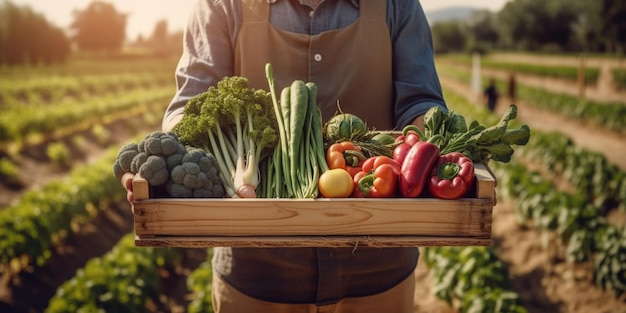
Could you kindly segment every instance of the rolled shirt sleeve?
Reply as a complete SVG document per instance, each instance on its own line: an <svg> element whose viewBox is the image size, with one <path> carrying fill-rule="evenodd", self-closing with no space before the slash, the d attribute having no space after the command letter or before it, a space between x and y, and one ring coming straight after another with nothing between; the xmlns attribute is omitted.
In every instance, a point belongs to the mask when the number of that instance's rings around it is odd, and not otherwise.
<svg viewBox="0 0 626 313"><path fill-rule="evenodd" d="M393 71L395 104L394 108L395 128L399 129L411 123L417 117L424 114L429 109L434 106L439 106L447 110L434 61L434 55L431 32L425 15L419 1L411 0L394 1L395 7L390 11L395 16L387 16L391 32L393 48Z"/></svg>
<svg viewBox="0 0 626 313"><path fill-rule="evenodd" d="M232 14L239 11L228 6L233 1L198 0L193 9L184 32L183 43L183 51L178 63L175 74L176 84L176 92L165 113L163 120L163 129L171 127L176 118L183 114L185 103L192 97L207 90L210 86L214 86L224 77L233 75L233 55L236 33L241 20L240 14Z"/></svg>

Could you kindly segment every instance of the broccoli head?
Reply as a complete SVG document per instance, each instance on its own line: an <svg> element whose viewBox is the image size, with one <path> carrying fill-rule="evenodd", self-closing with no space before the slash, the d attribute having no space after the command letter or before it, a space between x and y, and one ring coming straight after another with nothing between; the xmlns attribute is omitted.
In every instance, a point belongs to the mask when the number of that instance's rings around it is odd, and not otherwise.
<svg viewBox="0 0 626 313"><path fill-rule="evenodd" d="M169 171L170 171L176 166L182 164L183 158L187 151L186 147L184 145L180 144L178 147L178 151L177 152L166 157L166 164Z"/></svg>
<svg viewBox="0 0 626 313"><path fill-rule="evenodd" d="M137 174L139 172L140 168L147 160L150 155L148 153L144 152L140 152L132 159L131 163L130 170L133 174Z"/></svg>
<svg viewBox="0 0 626 313"><path fill-rule="evenodd" d="M151 186L157 186L165 184L170 178L169 173L167 169L165 158L163 156L151 155L146 160L146 162L141 165L139 169L138 174L145 179L146 179Z"/></svg>
<svg viewBox="0 0 626 313"><path fill-rule="evenodd" d="M167 170L169 171L182 162L182 157L186 152L185 146L179 141L177 136L172 132L155 131L149 134L138 143L131 143L122 147L118 153L115 161L113 165L113 173L119 180L123 174L129 172L135 174L139 173L140 167L147 161L148 157L153 155L158 156L163 156L166 160Z"/></svg>
<svg viewBox="0 0 626 313"><path fill-rule="evenodd" d="M175 134L171 132L154 131L146 136L138 145L138 152L145 152L151 155L162 155L166 157L174 154L180 151L181 145L184 150L184 146L180 142Z"/></svg>
<svg viewBox="0 0 626 313"><path fill-rule="evenodd" d="M170 175L171 179L167 184L167 191L172 197L179 198L211 198L222 197L226 194L222 182L219 176L219 169L216 161L214 157L203 150L198 148L188 147L187 152L182 159L182 163L173 168Z"/></svg>
<svg viewBox="0 0 626 313"><path fill-rule="evenodd" d="M120 179L126 173L131 171L131 165L134 157L139 154L138 147L137 143L129 143L121 148L118 153L113 165L113 171L116 178Z"/></svg>
<svg viewBox="0 0 626 313"><path fill-rule="evenodd" d="M131 143L121 148L113 165L113 171L116 177L120 180L124 173L130 172L139 175L148 181L150 186L164 188L170 196L178 198L203 197L201 198L221 197L225 196L225 190L219 174L220 172L217 161L214 156L202 149L183 145L174 133L156 131L149 134L137 144Z"/></svg>
<svg viewBox="0 0 626 313"><path fill-rule="evenodd" d="M220 174L219 173L219 166L214 156L199 148L189 147L186 154L185 153L182 159L182 162L191 162L195 163L199 165L201 170L206 173L212 171L217 171L216 175Z"/></svg>

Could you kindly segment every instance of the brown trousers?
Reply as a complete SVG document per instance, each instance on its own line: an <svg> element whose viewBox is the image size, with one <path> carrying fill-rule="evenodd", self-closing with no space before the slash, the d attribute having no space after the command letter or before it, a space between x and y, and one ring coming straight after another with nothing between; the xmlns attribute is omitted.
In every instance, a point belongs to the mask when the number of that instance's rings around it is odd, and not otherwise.
<svg viewBox="0 0 626 313"><path fill-rule="evenodd" d="M212 289L214 312L219 313L326 313L411 313L415 311L414 302L415 276L411 275L402 282L393 288L381 293L365 297L347 298L341 300L337 303L329 305L319 306L312 304L288 304L268 302L256 299L241 293L226 283L214 272Z"/></svg>

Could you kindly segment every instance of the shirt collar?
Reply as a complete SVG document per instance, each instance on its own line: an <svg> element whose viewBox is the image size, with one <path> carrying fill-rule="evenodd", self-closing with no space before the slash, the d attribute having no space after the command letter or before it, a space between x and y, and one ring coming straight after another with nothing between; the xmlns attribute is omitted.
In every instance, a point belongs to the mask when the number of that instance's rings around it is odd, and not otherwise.
<svg viewBox="0 0 626 313"><path fill-rule="evenodd" d="M359 0L348 0L357 8L359 8ZM267 0L268 3L273 4L281 0Z"/></svg>

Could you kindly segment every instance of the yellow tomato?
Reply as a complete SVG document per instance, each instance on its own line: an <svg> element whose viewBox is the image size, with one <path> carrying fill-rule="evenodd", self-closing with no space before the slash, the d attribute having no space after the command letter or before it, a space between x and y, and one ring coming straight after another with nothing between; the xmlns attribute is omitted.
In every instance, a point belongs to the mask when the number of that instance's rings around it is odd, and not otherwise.
<svg viewBox="0 0 626 313"><path fill-rule="evenodd" d="M349 197L352 193L354 186L353 180L349 172L345 170L340 168L335 168L337 169L332 169L325 172L320 176L318 183L318 187L321 195L326 198L345 198Z"/></svg>

